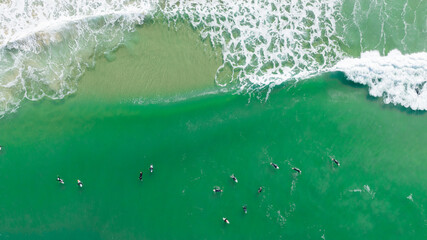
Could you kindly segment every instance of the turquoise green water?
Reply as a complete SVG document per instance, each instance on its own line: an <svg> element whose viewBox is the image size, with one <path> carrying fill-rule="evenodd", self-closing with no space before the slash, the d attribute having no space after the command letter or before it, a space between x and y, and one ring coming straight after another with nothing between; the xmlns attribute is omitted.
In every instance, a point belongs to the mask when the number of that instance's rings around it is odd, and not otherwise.
<svg viewBox="0 0 427 240"><path fill-rule="evenodd" d="M383 56L395 49L407 55L396 55L370 62L376 55L369 55L353 68L344 69L348 77L364 77L371 89L386 88L381 97L417 96L391 102L426 110L425 55L409 55L426 50L426 1L343 1L336 7L318 0L292 1L244 1L231 4L191 3L186 0L175 6L164 1L154 16L144 18L144 25L139 15L126 14L134 9L146 13L141 1L100 1L77 11L74 5L60 4L58 8L38 8L38 3L30 4L27 10L12 6L17 16L11 16L0 4L0 31L17 24L17 31L33 27L32 23L44 20L40 15L56 12L82 19L65 23L61 28L37 32L36 37L14 42L0 49L0 179L0 239L262 239L426 239L427 167L425 163L427 137L425 112L383 103L381 99L373 98L366 87L352 83L342 72L332 72L308 79L309 72L324 72L345 56L358 57L364 52L374 50ZM297 84L289 80L298 73L301 79ZM216 195L212 190L217 185L225 191ZM331 156L341 161L339 167L330 161ZM55 180L58 175L66 182L63 186ZM240 182L235 183L229 178L234 173ZM273 169L270 162L278 163L280 170ZM43 9L41 14L22 14ZM301 168L302 174L294 173L293 167ZM77 178L83 182L83 188L77 187ZM242 205L247 205L248 214L243 214ZM2 43L10 37L8 33L0 39ZM142 182L138 179L140 170L144 172ZM154 164L154 173L149 173L149 165ZM224 224L222 217L229 218L230 224ZM257 194L258 187L263 187L263 193ZM43 94L55 99L42 98Z"/></svg>
<svg viewBox="0 0 427 240"><path fill-rule="evenodd" d="M423 130L427 115L383 105L380 101L369 99L365 88L346 84L339 73L331 76L303 82L294 87L277 88L266 103L255 101L248 102L247 96L220 94L192 99L176 103L152 105L137 105L129 103L94 101L76 95L60 102L45 101L27 104L17 113L1 120L0 138L4 147L0 156L1 182L0 214L2 218L0 228L1 238L8 239L229 239L235 238L258 239L318 239L323 236L328 239L423 239L426 235L425 201L426 197L426 167L424 160L427 135ZM333 166L328 156L335 156L341 163L340 167ZM217 185L225 190L220 194L212 194L212 188ZM279 165L280 170L273 170L269 164L272 160ZM58 184L55 179L58 174L64 179L65 185ZM303 170L300 176L290 169L295 166ZM233 172L239 180L235 185L229 177ZM76 179L82 180L84 186L81 190L76 184ZM244 215L241 208L246 203L248 207L248 214ZM143 183L138 180L139 171L144 171ZM227 217L231 223L224 226L221 217ZM154 164L154 173L148 173L149 164ZM264 192L257 194L258 186L264 186ZM412 193L413 201L406 199Z"/></svg>

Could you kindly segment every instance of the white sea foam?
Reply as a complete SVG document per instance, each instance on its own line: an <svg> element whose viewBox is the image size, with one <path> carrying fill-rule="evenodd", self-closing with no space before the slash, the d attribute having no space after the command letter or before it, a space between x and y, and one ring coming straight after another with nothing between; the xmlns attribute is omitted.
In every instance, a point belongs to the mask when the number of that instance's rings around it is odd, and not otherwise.
<svg viewBox="0 0 427 240"><path fill-rule="evenodd" d="M414 110L427 110L427 53L423 52L403 55L397 50L393 50L386 56L381 56L378 51L363 52L360 58L347 58L340 61L336 65L332 70L343 71L349 79L357 83L363 84L369 86L369 94L376 97L383 97L385 103L399 104Z"/></svg>
<svg viewBox="0 0 427 240"><path fill-rule="evenodd" d="M96 57L101 54L115 49L122 43L125 33L133 30L136 24L142 24L145 15L156 8L152 1L92 0L53 1L17 0L19 1L4 1L0 3L0 116L16 110L23 99L36 100L46 97L53 99L60 99L76 91L77 87L77 80L84 72L86 68L94 66Z"/></svg>
<svg viewBox="0 0 427 240"><path fill-rule="evenodd" d="M145 15L160 12L172 23L183 20L200 32L202 38L207 39L215 46L221 48L223 56L223 65L216 71L215 80L221 86L236 82L241 92L251 93L259 89L270 88L287 81L302 79L328 71L344 71L351 80L369 85L371 95L384 97L386 103L400 104L413 109L427 110L427 93L425 89L426 69L426 54L422 53L402 55L395 50L382 57L376 52L364 52L360 58L347 58L350 54L343 50L343 46L352 47L346 38L352 35L352 25L358 26L361 50L367 49L367 35L361 28L368 15L364 15L362 5L354 4L353 13L343 17L345 0L240 0L232 1L210 0L54 0L7 0L0 3L0 116L17 108L23 99L36 100L46 97L58 99L76 91L78 78L83 74L86 68L94 66L96 57L117 47L122 43L126 33L134 30L136 24L142 24ZM405 22L405 34L399 41L407 50L410 32L422 37L423 33L418 30L415 23ZM382 4L376 2L369 5L369 14L376 14L376 9L384 16ZM386 45L386 39L392 38L382 28L378 46ZM389 24L390 18L380 17L381 26ZM410 14L411 8L404 6L405 15ZM379 51L385 53L385 46Z"/></svg>
<svg viewBox="0 0 427 240"><path fill-rule="evenodd" d="M336 19L339 15L339 1L335 0L328 1L318 0L291 0L287 1L279 0L231 1L181 1L169 1L163 11L170 20L175 21L182 18L190 22L193 27L200 30L202 38L210 40L213 45L222 47L223 65L218 69L215 79L219 85L224 85L230 82L239 81L242 90L249 90L280 84L291 79L299 79L308 77L333 64L336 58L341 58L342 52L339 48L340 37L336 33Z"/></svg>
<svg viewBox="0 0 427 240"><path fill-rule="evenodd" d="M369 185L364 185L363 188L363 190L359 188L347 190L350 192L357 193L365 193L369 194L369 196L373 199L375 198L375 194L376 194L370 187Z"/></svg>
<svg viewBox="0 0 427 240"><path fill-rule="evenodd" d="M152 9L156 1L144 0L146 1L100 0L63 0L51 1L29 0L5 0L0 3L0 21L1 25L0 32L0 46L1 46L31 37L38 32L45 32L49 35L49 30L54 30L62 27L68 23L73 22L80 21L85 19L108 15L116 15L120 16L125 15L129 16L134 15L138 18L142 14Z"/></svg>

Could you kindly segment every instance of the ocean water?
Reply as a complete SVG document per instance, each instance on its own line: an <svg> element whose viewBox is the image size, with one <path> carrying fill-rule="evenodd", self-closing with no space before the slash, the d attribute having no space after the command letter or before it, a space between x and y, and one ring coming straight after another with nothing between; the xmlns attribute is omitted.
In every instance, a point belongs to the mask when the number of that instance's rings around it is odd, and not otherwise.
<svg viewBox="0 0 427 240"><path fill-rule="evenodd" d="M343 1L298 0L220 1L94 1L77 0L73 1L3 1L0 6L0 178L3 183L0 189L0 239L345 239L425 239L427 235L426 201L427 197L426 133L427 87L427 2L423 0ZM217 195L211 192L216 185L225 190ZM65 180L64 186L55 181L58 175ZM339 167L332 163L331 156L341 161ZM234 183L229 176L234 173L240 182ZM277 163L281 169L274 170L269 162ZM77 178L83 182L84 188L77 188ZM242 205L248 205L248 214L243 214ZM147 171L150 164L154 164L154 173ZM223 224L222 217L228 217L230 224ZM138 178L140 170L144 172L142 183ZM301 168L302 174L294 172L293 167Z"/></svg>

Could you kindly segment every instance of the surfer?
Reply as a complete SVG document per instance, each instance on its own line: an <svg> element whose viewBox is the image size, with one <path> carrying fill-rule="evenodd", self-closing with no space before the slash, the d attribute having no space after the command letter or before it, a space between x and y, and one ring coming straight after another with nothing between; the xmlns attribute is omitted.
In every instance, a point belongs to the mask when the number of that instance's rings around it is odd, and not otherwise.
<svg viewBox="0 0 427 240"><path fill-rule="evenodd" d="M77 180L77 183L79 187L82 187L83 185L81 181L79 180Z"/></svg>
<svg viewBox="0 0 427 240"><path fill-rule="evenodd" d="M292 168L293 170L301 174L301 170L297 168L293 167L295 168Z"/></svg>
<svg viewBox="0 0 427 240"><path fill-rule="evenodd" d="M228 224L229 224L229 222L227 218L223 218L223 221Z"/></svg>
<svg viewBox="0 0 427 240"><path fill-rule="evenodd" d="M234 182L237 183L238 181L234 174L233 174L230 176L231 180L232 178Z"/></svg>
<svg viewBox="0 0 427 240"><path fill-rule="evenodd" d="M245 205L244 204L243 209L244 213L247 214L247 206Z"/></svg>
<svg viewBox="0 0 427 240"><path fill-rule="evenodd" d="M259 193L261 193L263 191L263 187L259 187L258 192Z"/></svg>
<svg viewBox="0 0 427 240"><path fill-rule="evenodd" d="M274 163L271 162L270 165L274 167L275 169L279 169L278 165Z"/></svg>
<svg viewBox="0 0 427 240"><path fill-rule="evenodd" d="M331 158L331 162L332 161L338 166L340 166L340 164L335 158Z"/></svg>
<svg viewBox="0 0 427 240"><path fill-rule="evenodd" d="M222 188L221 190L220 187L214 187L213 192L216 192L214 193L219 192L223 192Z"/></svg>
<svg viewBox="0 0 427 240"><path fill-rule="evenodd" d="M57 181L61 183L62 184L64 184L64 182L58 175L57 180Z"/></svg>
<svg viewBox="0 0 427 240"><path fill-rule="evenodd" d="M0 146L0 152L2 150L2 146Z"/></svg>
<svg viewBox="0 0 427 240"><path fill-rule="evenodd" d="M142 181L142 178L143 172L141 172L140 171L139 180Z"/></svg>
<svg viewBox="0 0 427 240"><path fill-rule="evenodd" d="M153 170L153 165L151 164L149 168L149 169L152 174Z"/></svg>

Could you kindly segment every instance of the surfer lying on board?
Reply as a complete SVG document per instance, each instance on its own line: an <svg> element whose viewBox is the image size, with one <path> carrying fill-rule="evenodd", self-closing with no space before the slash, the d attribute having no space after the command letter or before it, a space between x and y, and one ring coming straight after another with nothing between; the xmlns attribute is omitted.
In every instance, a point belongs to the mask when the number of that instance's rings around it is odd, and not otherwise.
<svg viewBox="0 0 427 240"><path fill-rule="evenodd" d="M261 193L263 191L263 187L259 187L258 192L259 193Z"/></svg>
<svg viewBox="0 0 427 240"><path fill-rule="evenodd" d="M141 172L140 171L139 180L142 181L142 178L143 172Z"/></svg>
<svg viewBox="0 0 427 240"><path fill-rule="evenodd" d="M335 158L331 158L331 162L332 161L338 166L340 166L340 164Z"/></svg>
<svg viewBox="0 0 427 240"><path fill-rule="evenodd" d="M213 192L223 192L222 188L221 190L220 188L221 187L214 187Z"/></svg>
<svg viewBox="0 0 427 240"><path fill-rule="evenodd" d="M229 177L236 183L238 182L238 181L234 174L233 174Z"/></svg>
<svg viewBox="0 0 427 240"><path fill-rule="evenodd" d="M278 165L274 163L271 162L270 165L274 167L275 169L279 169Z"/></svg>
<svg viewBox="0 0 427 240"><path fill-rule="evenodd" d="M293 167L295 168L292 168L293 170L301 174L301 170L297 168Z"/></svg>
<svg viewBox="0 0 427 240"><path fill-rule="evenodd" d="M243 209L244 213L247 214L247 206L245 205L244 204Z"/></svg>
<svg viewBox="0 0 427 240"><path fill-rule="evenodd" d="M229 224L229 222L227 218L223 218L223 221L228 224Z"/></svg>
<svg viewBox="0 0 427 240"><path fill-rule="evenodd" d="M57 181L61 183L62 184L64 184L64 182L58 175L57 180Z"/></svg>
<svg viewBox="0 0 427 240"><path fill-rule="evenodd" d="M153 170L153 165L151 164L149 168L149 169L152 174Z"/></svg>
<svg viewBox="0 0 427 240"><path fill-rule="evenodd" d="M77 180L77 183L79 187L82 187L83 185L81 181L79 180Z"/></svg>

